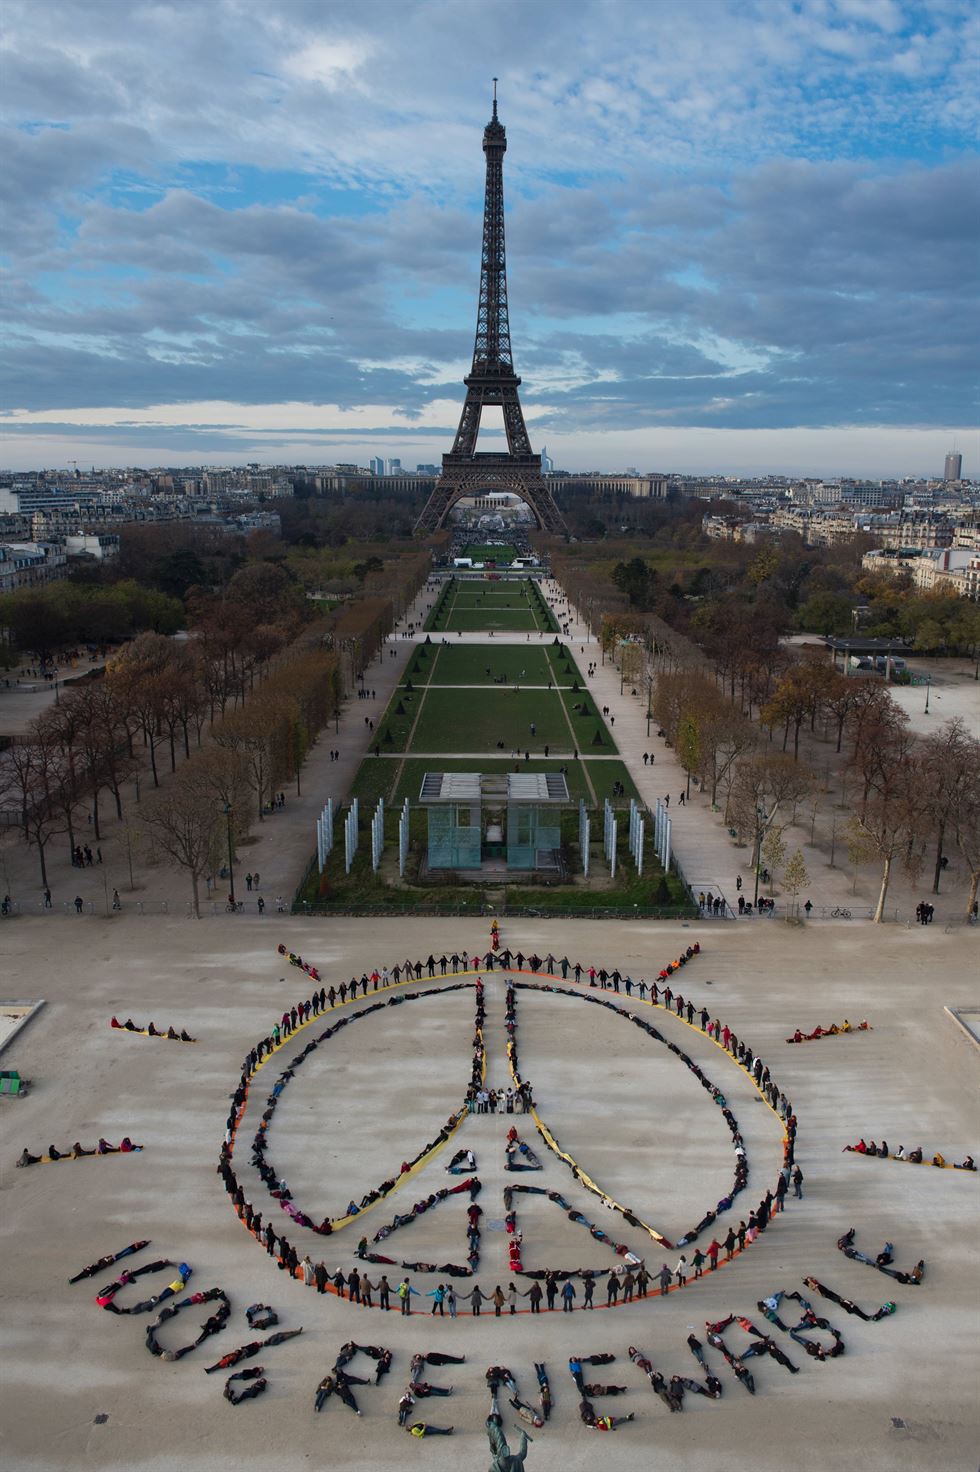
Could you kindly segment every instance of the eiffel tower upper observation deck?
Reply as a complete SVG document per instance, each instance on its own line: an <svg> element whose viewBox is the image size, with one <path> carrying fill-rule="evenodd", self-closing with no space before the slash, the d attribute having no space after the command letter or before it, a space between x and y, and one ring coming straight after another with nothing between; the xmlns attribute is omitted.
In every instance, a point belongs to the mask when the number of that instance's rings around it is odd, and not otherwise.
<svg viewBox="0 0 980 1472"><path fill-rule="evenodd" d="M442 525L453 505L460 499L489 489L513 491L530 507L543 531L564 533L565 524L541 472L541 456L532 452L518 394L521 378L515 373L510 336L506 273L503 179L503 156L507 148L505 128L498 119L495 78L492 118L484 130L483 149L486 156L486 183L478 315L472 369L464 380L467 392L452 452L443 455L442 474L416 525L416 532L433 531ZM501 406L507 442L507 453L476 453L482 412L485 405Z"/></svg>

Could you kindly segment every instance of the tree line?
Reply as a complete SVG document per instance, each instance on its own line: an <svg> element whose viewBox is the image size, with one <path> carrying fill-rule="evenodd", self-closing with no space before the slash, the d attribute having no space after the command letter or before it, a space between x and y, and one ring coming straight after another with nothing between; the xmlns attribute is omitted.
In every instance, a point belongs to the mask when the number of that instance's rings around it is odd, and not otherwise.
<svg viewBox="0 0 980 1472"><path fill-rule="evenodd" d="M293 580L273 564L255 563L237 572L221 596L197 589L190 598L193 629L183 640L147 630L124 644L107 659L104 672L58 690L56 699L11 744L0 763L0 795L28 844L37 849L42 886L48 887L48 845L62 839L73 858L80 830L101 841L107 803L118 821L130 823L123 792L135 780L140 842L189 874L195 913L199 913L199 880L221 868L223 847L246 836L254 820L262 822L273 794L288 781L299 794L303 761L320 731L339 715L342 702L381 647L395 620L391 596L346 601L330 614L307 623L313 604L291 596ZM400 602L414 595L428 573L428 558L416 555L390 584ZM140 792L140 776L149 780L150 793Z"/></svg>
<svg viewBox="0 0 980 1472"><path fill-rule="evenodd" d="M768 842L772 868L779 865L781 836L817 789L817 775L799 759L799 731L804 724L845 753L845 778L853 784L854 810L845 831L852 862L880 864L881 879L874 920L881 921L893 869L899 864L913 877L930 868L933 891L937 893L947 847L955 842L971 875L965 913L972 913L980 880L980 743L957 718L927 737L915 737L908 718L880 681L841 676L824 662L804 655L777 677L759 710L760 726L712 673L692 668L659 672L654 683L653 710L690 780L696 776L716 805L723 797L725 821L741 839L752 844L754 865L765 857ZM792 755L786 750L790 731L794 734ZM781 750L772 738L782 729Z"/></svg>

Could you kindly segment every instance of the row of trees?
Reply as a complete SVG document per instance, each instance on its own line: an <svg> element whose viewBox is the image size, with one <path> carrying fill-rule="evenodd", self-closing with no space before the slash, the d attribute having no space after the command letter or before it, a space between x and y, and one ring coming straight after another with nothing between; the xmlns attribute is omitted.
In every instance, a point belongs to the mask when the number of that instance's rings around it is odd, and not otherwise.
<svg viewBox="0 0 980 1472"><path fill-rule="evenodd" d="M312 648L297 651L280 661L256 693L242 707L219 720L212 729L212 744L184 763L166 792L154 796L145 806L143 817L152 851L187 873L191 883L194 913L200 916L200 883L204 876L217 873L222 866L226 844L233 849L234 841L248 831L253 815L262 820L272 796L284 782L294 782L299 794L302 763L316 737L338 710L341 691L338 657L330 651Z"/></svg>
<svg viewBox="0 0 980 1472"><path fill-rule="evenodd" d="M80 586L66 581L0 595L0 663L12 668L24 651L32 651L43 664L59 649L78 644L104 645L125 640L146 629L169 635L177 631L185 621L184 606L176 599L131 580L122 580L111 586Z"/></svg>
<svg viewBox="0 0 980 1472"><path fill-rule="evenodd" d="M925 738L914 737L907 717L880 682L841 677L828 666L805 658L782 677L761 715L771 729L782 723L785 749L789 728L794 730L794 755L775 747L708 674L688 668L656 676L653 708L686 773L701 780L714 805L724 795L726 823L752 845L756 868L769 843L774 868L782 831L796 819L798 808L816 793L816 777L798 756L799 730L804 721L826 720L835 732L838 753L847 741L845 771L853 781L857 805L848 825L848 847L854 863L879 862L882 877L874 919L881 920L894 867L900 863L913 878L930 865L933 891L938 892L946 848L955 842L971 875L966 911L971 913L980 879L980 744L957 719Z"/></svg>
<svg viewBox="0 0 980 1472"><path fill-rule="evenodd" d="M196 912L200 877L217 869L221 842L242 837L256 817L262 822L272 794L289 781L299 794L302 763L318 733L338 715L343 698L378 652L394 621L391 598L367 598L346 602L329 617L303 626L290 641L297 620L289 614L273 622L282 583L275 568L245 568L238 597L196 596L196 636L182 641L147 631L125 645L108 661L104 675L66 688L11 746L0 764L0 798L16 812L24 839L38 851L42 884L48 885L47 855L52 839L64 838L70 856L75 853L82 810L91 818L84 831L101 841L107 796L119 821L127 821L123 796L127 781L136 778L136 801L141 802L139 776L146 771L155 790L167 768L173 780L141 803L139 822L126 827L131 856L133 832L190 875ZM419 558L410 575L418 582L424 580L428 562Z"/></svg>
<svg viewBox="0 0 980 1472"><path fill-rule="evenodd" d="M301 761L307 734L336 711L342 692L337 659L325 651L318 654L308 639L290 654L284 651L285 630L268 624L242 630L231 620L206 624L198 638L182 641L147 632L123 646L107 665L104 677L87 679L65 689L10 747L0 768L6 803L17 810L25 839L39 850L42 882L47 885L46 852L50 840L61 834L73 853L77 842L78 814L83 807L91 816L91 831L96 843L102 838L104 800L108 795L119 821L124 817L123 789L128 779L135 777L148 766L153 788L159 788L163 761L172 774L200 748L208 726L216 743L245 750L253 732L279 750L284 740L280 731L286 696L279 686L280 666L290 670L299 712L290 728L288 757L274 763L276 776ZM259 807L268 784L258 774L253 782Z"/></svg>

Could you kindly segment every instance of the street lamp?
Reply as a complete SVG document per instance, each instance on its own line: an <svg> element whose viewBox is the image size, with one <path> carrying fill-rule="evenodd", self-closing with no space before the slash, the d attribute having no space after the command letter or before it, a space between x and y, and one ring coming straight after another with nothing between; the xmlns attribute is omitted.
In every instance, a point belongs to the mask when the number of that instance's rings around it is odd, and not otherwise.
<svg viewBox="0 0 980 1472"><path fill-rule="evenodd" d="M235 897L233 863L232 816L232 805L225 803L224 812L226 818L229 874L230 883L229 888L229 898L232 905L236 904Z"/></svg>

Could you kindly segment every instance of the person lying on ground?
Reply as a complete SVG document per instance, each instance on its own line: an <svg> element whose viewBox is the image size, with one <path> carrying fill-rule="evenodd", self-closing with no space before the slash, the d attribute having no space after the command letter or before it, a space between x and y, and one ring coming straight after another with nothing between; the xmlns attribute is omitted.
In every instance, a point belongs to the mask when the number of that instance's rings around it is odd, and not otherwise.
<svg viewBox="0 0 980 1472"><path fill-rule="evenodd" d="M888 1301L872 1314L866 1312L851 1300L840 1295L822 1283L813 1276L803 1278L804 1285L839 1305L847 1312L869 1322L877 1321L892 1314L896 1311L897 1305L892 1301Z"/></svg>
<svg viewBox="0 0 980 1472"><path fill-rule="evenodd" d="M258 1366L234 1374L228 1377L223 1390L223 1396L234 1405L239 1405L242 1401L255 1398L267 1389L267 1382L264 1377L264 1367ZM238 1390L237 1386L243 1382L250 1382L245 1389Z"/></svg>
<svg viewBox="0 0 980 1472"><path fill-rule="evenodd" d="M595 1409L587 1399L583 1399L580 1403L579 1408L580 1417L584 1424L591 1429L598 1431L611 1431L635 1419L633 1412L623 1417L600 1416L596 1415Z"/></svg>

